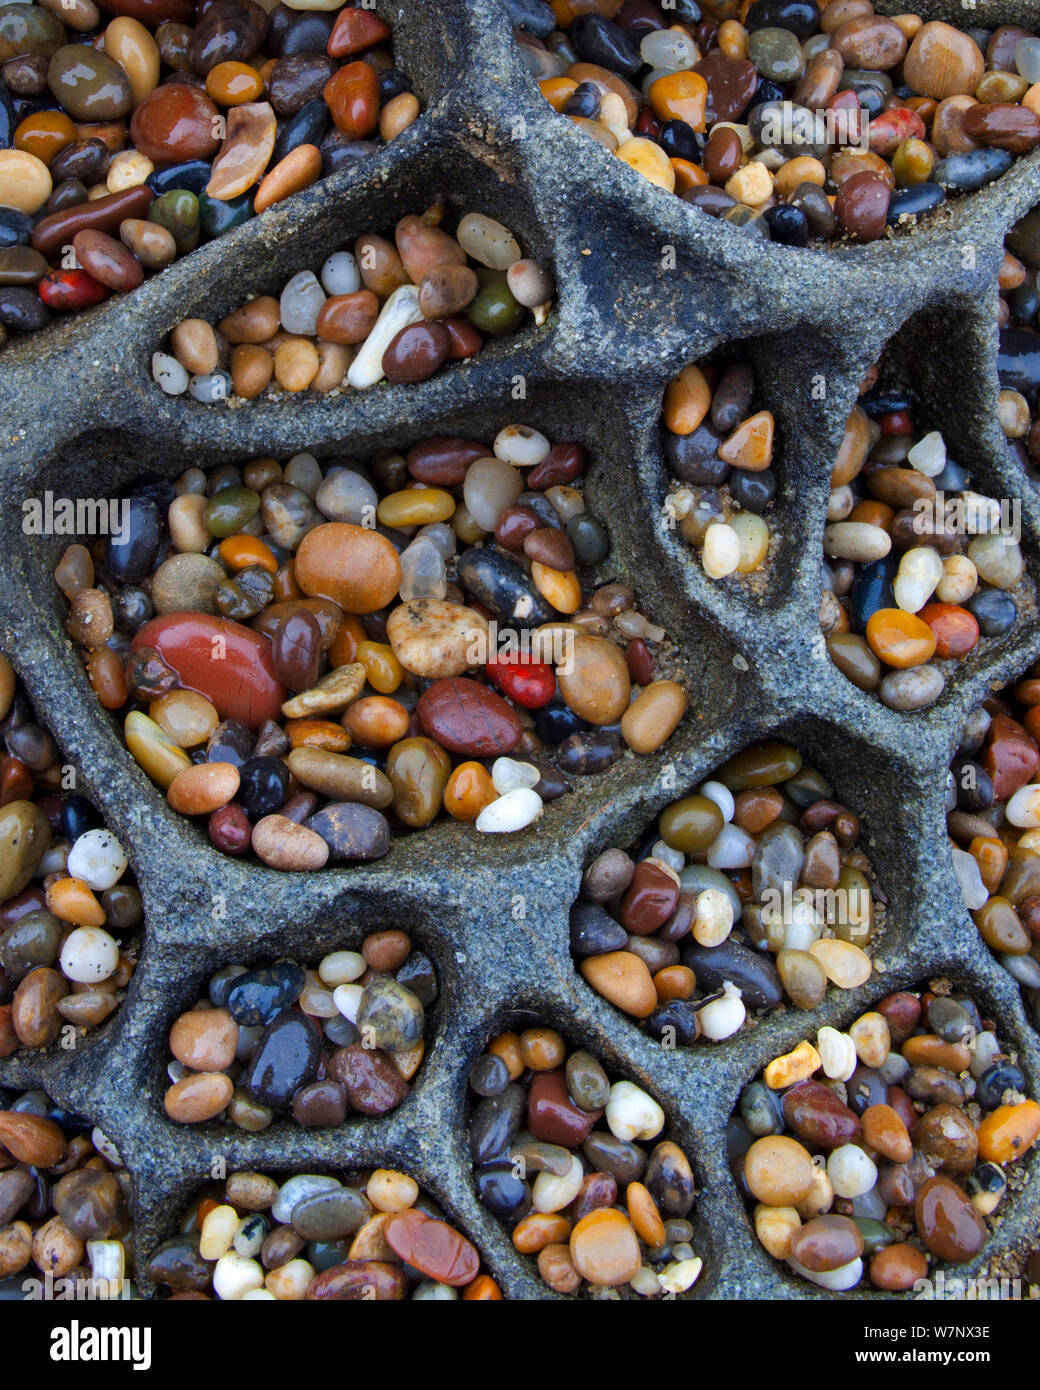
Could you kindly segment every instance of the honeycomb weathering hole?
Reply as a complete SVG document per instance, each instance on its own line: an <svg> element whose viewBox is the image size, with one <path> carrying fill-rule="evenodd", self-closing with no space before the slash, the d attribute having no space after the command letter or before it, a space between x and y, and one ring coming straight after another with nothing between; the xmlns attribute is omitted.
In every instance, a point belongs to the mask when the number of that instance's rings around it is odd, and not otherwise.
<svg viewBox="0 0 1040 1390"><path fill-rule="evenodd" d="M133 1242L130 1211L130 1178L110 1140L88 1120L61 1110L41 1089L16 1095L0 1088L0 1300L116 1299L133 1296L129 1267Z"/></svg>
<svg viewBox="0 0 1040 1390"><path fill-rule="evenodd" d="M110 532L67 545L53 573L67 604L66 632L78 646L98 701L120 721L127 748L176 811L204 825L214 848L292 872L381 859L398 836L423 831L440 816L464 823L472 836L521 830L538 819L544 806L632 752L651 754L665 745L687 712L688 660L641 602L642 590L616 580L610 531L584 494L585 471L607 467L599 446L548 436L529 423L506 422L477 438L438 434L364 459L300 453L282 463L268 456L143 484L115 504Z"/></svg>
<svg viewBox="0 0 1040 1390"><path fill-rule="evenodd" d="M1020 614L1032 613L1036 592L1019 543L1022 532L1021 504L1017 498L984 495L973 488L975 470L956 461L957 437L945 438L941 425L926 432L916 426L915 416L924 406L913 389L887 379L883 365L869 372L851 414L833 471L824 536L823 592L820 610L821 646L846 679L897 711L912 712L934 705L965 666L974 668L1014 630Z"/></svg>
<svg viewBox="0 0 1040 1390"><path fill-rule="evenodd" d="M146 1273L162 1296L174 1299L364 1301L439 1300L501 1301L502 1291L483 1265L479 1251L408 1173L389 1167L346 1173L305 1172L273 1176L257 1171L238 1171L207 1186L186 1210L178 1232L147 1255Z"/></svg>
<svg viewBox="0 0 1040 1390"><path fill-rule="evenodd" d="M998 322L1000 326L1000 351L997 363L1000 389L998 406L999 418L1011 452L1021 465L1029 481L1036 487L1038 459L1040 455L1040 428L1037 423L1038 392L1040 388L1040 335L1037 331L1040 313L1040 290L1037 285L1037 268L1040 264L1040 208L1034 208L1012 228L1005 239L1005 255L998 278L1001 296L998 308Z"/></svg>
<svg viewBox="0 0 1040 1390"><path fill-rule="evenodd" d="M610 4L590 14L582 5L516 5L513 21L519 59L549 106L630 169L623 182L639 185L634 175L750 236L792 247L870 242L911 230L919 219L1001 177L1021 155L1040 145L1036 80L1040 78L1040 40L1029 29L1006 24L984 34L908 14L889 18L867 10L850 15L840 0L823 7L758 0L738 18L733 6L703 7L679 0L665 13ZM540 124L539 137L551 140L551 118Z"/></svg>
<svg viewBox="0 0 1040 1390"><path fill-rule="evenodd" d="M52 1047L71 1061L78 1047L120 1008L137 965L143 920L142 897L122 846L81 791L78 770L65 761L58 745L37 721L33 707L7 658L0 653L0 729L6 750L0 763L0 1058Z"/></svg>
<svg viewBox="0 0 1040 1390"><path fill-rule="evenodd" d="M398 1108L407 1098L423 1060L434 1023L427 1015L437 1000L439 985L434 963L400 929L386 929L366 935L358 950L345 944L304 965L288 958L249 967L235 962L214 972L200 1001L171 1021L165 1111L172 1121L188 1125L217 1120L251 1133L263 1132L279 1119L306 1128L337 1128L350 1116L383 1115Z"/></svg>
<svg viewBox="0 0 1040 1390"><path fill-rule="evenodd" d="M538 1275L551 1290L562 1295L615 1296L619 1289L645 1297L677 1297L693 1290L703 1270L694 1221L695 1179L689 1159L670 1137L668 1116L649 1092L608 1070L586 1049L572 1047L557 1030L537 1024L494 1035L469 1072L468 1139L477 1195L482 1204L510 1228L515 1251L536 1258Z"/></svg>
<svg viewBox="0 0 1040 1390"><path fill-rule="evenodd" d="M1022 990L1030 1021L1040 1029L1040 750L1040 680L1036 663L970 714L962 732L947 784L947 826L955 876L965 907L970 911L983 941Z"/></svg>
<svg viewBox="0 0 1040 1390"><path fill-rule="evenodd" d="M859 815L842 804L830 783L788 743L754 744L731 758L689 793L666 806L641 843L604 849L585 869L581 897L571 910L571 947L584 981L668 1048L728 1039L785 1003L810 1011L820 1004L830 987L857 988L872 976L871 952L884 925L886 899L860 840Z"/></svg>
<svg viewBox="0 0 1040 1390"><path fill-rule="evenodd" d="M1004 1253L987 1266L987 1243L1003 1216L1004 1201L1024 1182L1023 1162L1040 1134L1040 1106L1027 1096L1026 1077L1015 1062L1014 1040L980 1011L970 992L960 992L945 978L884 997L841 1032L828 1026L773 1061L745 1088L727 1130L728 1155L737 1185L750 1207L759 1244L801 1278L833 1292L872 1288L924 1297L1022 1297L1022 1260ZM995 1292L955 1293L946 1267L981 1262L979 1276ZM932 1295L941 1274L951 1292Z"/></svg>

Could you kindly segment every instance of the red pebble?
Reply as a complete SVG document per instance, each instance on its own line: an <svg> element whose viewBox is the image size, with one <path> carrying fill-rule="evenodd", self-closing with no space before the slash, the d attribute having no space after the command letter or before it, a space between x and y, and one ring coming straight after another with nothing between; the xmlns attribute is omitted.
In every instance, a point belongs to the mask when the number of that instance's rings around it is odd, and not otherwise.
<svg viewBox="0 0 1040 1390"><path fill-rule="evenodd" d="M581 444L564 442L555 445L541 462L528 472L526 479L529 489L542 492L550 487L570 484L585 471L585 455Z"/></svg>
<svg viewBox="0 0 1040 1390"><path fill-rule="evenodd" d="M339 13L329 38L326 51L330 57L337 58L355 55L391 36L391 29L383 19L372 10L351 6L345 8Z"/></svg>
<svg viewBox="0 0 1040 1390"><path fill-rule="evenodd" d="M884 415L880 417L879 423L882 436L888 436L909 435L914 433L912 421L908 411L902 410Z"/></svg>
<svg viewBox="0 0 1040 1390"><path fill-rule="evenodd" d="M250 849L252 826L241 806L233 803L221 808L211 814L207 826L210 839L215 848L229 855L236 856L244 855Z"/></svg>
<svg viewBox="0 0 1040 1390"><path fill-rule="evenodd" d="M0 808L13 801L31 799L34 787L34 779L28 767L18 758L5 754L0 759Z"/></svg>
<svg viewBox="0 0 1040 1390"><path fill-rule="evenodd" d="M926 132L925 124L918 113L907 108L896 106L871 119L869 126L869 150L885 159L889 159L901 143L909 138L924 139Z"/></svg>
<svg viewBox="0 0 1040 1390"><path fill-rule="evenodd" d="M485 668L489 679L517 704L529 709L542 708L550 702L556 691L556 679L551 666L546 663L535 661L528 655L519 654L489 661Z"/></svg>
<svg viewBox="0 0 1040 1390"><path fill-rule="evenodd" d="M1003 800L1031 781L1040 763L1040 748L1019 723L1006 715L997 713L993 717L984 758L984 768L993 781L994 796L998 800Z"/></svg>
<svg viewBox="0 0 1040 1390"><path fill-rule="evenodd" d="M827 104L827 111L844 113L842 123L840 127L843 143L851 145L861 142L863 113L857 93L850 91L836 92Z"/></svg>
<svg viewBox="0 0 1040 1390"><path fill-rule="evenodd" d="M464 360L479 353L484 343L483 336L476 327L467 320L459 316L449 316L440 321L447 330L450 338L450 344L447 361Z"/></svg>
<svg viewBox="0 0 1040 1390"><path fill-rule="evenodd" d="M662 124L649 105L643 109L638 118L635 127L637 135L656 140L661 132Z"/></svg>
<svg viewBox="0 0 1040 1390"><path fill-rule="evenodd" d="M40 299L48 308L60 312L75 312L95 305L107 298L111 291L83 269L59 269L50 270L39 282L38 291Z"/></svg>
<svg viewBox="0 0 1040 1390"><path fill-rule="evenodd" d="M974 648L979 638L979 626L974 616L961 606L937 602L926 604L916 615L931 628L936 637L936 658L962 658Z"/></svg>
<svg viewBox="0 0 1040 1390"><path fill-rule="evenodd" d="M654 673L654 663L652 655L643 639L635 638L630 641L625 652L626 661L632 681L636 684L642 686L648 685L653 679Z"/></svg>

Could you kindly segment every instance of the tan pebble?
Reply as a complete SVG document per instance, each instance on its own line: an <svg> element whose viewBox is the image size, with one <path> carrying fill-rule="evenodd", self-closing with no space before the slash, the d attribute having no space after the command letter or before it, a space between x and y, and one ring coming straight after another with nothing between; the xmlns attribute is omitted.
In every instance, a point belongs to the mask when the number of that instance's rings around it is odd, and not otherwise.
<svg viewBox="0 0 1040 1390"><path fill-rule="evenodd" d="M196 1072L222 1072L234 1062L240 1027L225 1008L193 1009L181 1015L172 1026L169 1039L172 1055L185 1066Z"/></svg>
<svg viewBox="0 0 1040 1390"><path fill-rule="evenodd" d="M278 300L270 296L260 296L243 305L237 310L219 321L217 326L220 333L231 343L263 344L272 338L280 329L280 308Z"/></svg>
<svg viewBox="0 0 1040 1390"><path fill-rule="evenodd" d="M668 740L684 715L688 702L686 693L677 682L669 680L656 680L646 686L623 714L621 720L621 732L628 746L636 753L644 754L656 751Z"/></svg>
<svg viewBox="0 0 1040 1390"><path fill-rule="evenodd" d="M284 390L295 393L306 390L314 380L320 364L315 344L306 338L294 337L280 346L274 354L274 373L276 381Z"/></svg>
<svg viewBox="0 0 1040 1390"><path fill-rule="evenodd" d="M431 598L419 598L406 601L393 609L387 621L387 638L398 661L410 674L429 679L440 679L460 675L472 666L482 664L487 657L488 621L482 614L464 605Z"/></svg>
<svg viewBox="0 0 1040 1390"><path fill-rule="evenodd" d="M315 832L281 815L273 814L262 818L254 827L252 835L252 849L267 865L286 871L308 871L323 868L329 856L329 845Z"/></svg>
<svg viewBox="0 0 1040 1390"><path fill-rule="evenodd" d="M271 381L274 371L274 363L271 353L261 346L252 344L237 344L229 355L233 393L244 399L254 399L264 391Z"/></svg>
<svg viewBox="0 0 1040 1390"><path fill-rule="evenodd" d="M389 101L380 112L379 123L379 132L383 140L389 143L415 122L420 112L420 104L412 92L403 92Z"/></svg>
<svg viewBox="0 0 1040 1390"><path fill-rule="evenodd" d="M311 390L321 394L326 394L342 385L355 354L354 349L346 345L319 340L317 347L319 362L318 372L311 384Z"/></svg>
<svg viewBox="0 0 1040 1390"><path fill-rule="evenodd" d="M603 637L580 635L573 639L569 671L562 666L557 673L560 692L567 706L581 718L596 726L608 725L620 719L627 710L631 688L630 676L623 652L617 645Z"/></svg>
<svg viewBox="0 0 1040 1390"><path fill-rule="evenodd" d="M870 978L872 968L870 959L862 949L851 943L835 939L824 938L810 944L810 952L818 961L833 984L843 989L851 989L863 984Z"/></svg>
<svg viewBox="0 0 1040 1390"><path fill-rule="evenodd" d="M204 522L204 516L209 499L204 495L185 493L175 498L168 508L168 518L171 540L176 552L201 554L207 550L212 542L212 538Z"/></svg>
<svg viewBox="0 0 1040 1390"><path fill-rule="evenodd" d="M367 1198L377 1212L390 1213L413 1207L418 1197L419 1191L418 1185L409 1175L395 1170L377 1169L369 1179L366 1188Z"/></svg>
<svg viewBox="0 0 1040 1390"><path fill-rule="evenodd" d="M296 719L342 711L356 699L363 689L366 677L365 668L356 662L336 668L330 672L314 687L294 697L283 704L282 711L286 718Z"/></svg>
<svg viewBox="0 0 1040 1390"><path fill-rule="evenodd" d="M120 239L146 268L156 270L164 268L177 258L176 242L171 232L166 228L143 219L124 219L119 228Z"/></svg>
<svg viewBox="0 0 1040 1390"><path fill-rule="evenodd" d="M391 1211L378 1211L357 1230L348 1252L348 1259L353 1260L375 1260L398 1264L401 1259L392 1250L385 1238L385 1226Z"/></svg>
<svg viewBox="0 0 1040 1390"><path fill-rule="evenodd" d="M622 950L589 957L581 961L580 971L587 983L611 1003L636 1018L647 1018L657 1006L657 996L650 971L642 959L631 952Z"/></svg>
<svg viewBox="0 0 1040 1390"><path fill-rule="evenodd" d="M0 1229L0 1278L10 1277L20 1272L29 1262L32 1255L33 1243L32 1231L25 1221L17 1221Z"/></svg>
<svg viewBox="0 0 1040 1390"><path fill-rule="evenodd" d="M322 159L320 151L314 144L301 144L294 149L269 171L261 181L254 198L254 211L258 214L295 193L308 187L321 177Z"/></svg>
<svg viewBox="0 0 1040 1390"><path fill-rule="evenodd" d="M234 1089L231 1079L222 1073L211 1073L201 1072L186 1077L169 1087L164 1098L164 1106L168 1117L180 1123L199 1123L213 1118L226 1108L231 1100Z"/></svg>
<svg viewBox="0 0 1040 1390"><path fill-rule="evenodd" d="M774 1059L765 1067L764 1078L767 1086L773 1089L785 1088L807 1079L821 1067L822 1061L815 1047L804 1039L789 1053Z"/></svg>
<svg viewBox="0 0 1040 1390"><path fill-rule="evenodd" d="M41 1272L59 1278L64 1277L83 1260L85 1249L84 1244L69 1228L60 1216L55 1215L37 1230L33 1238L32 1247L33 1261Z"/></svg>
<svg viewBox="0 0 1040 1390"><path fill-rule="evenodd" d="M770 1206L789 1207L802 1200L809 1192L812 1184L813 1166L812 1157L801 1143L784 1135L771 1135L755 1140L745 1158L745 1177L751 1193L757 1200Z"/></svg>
<svg viewBox="0 0 1040 1390"><path fill-rule="evenodd" d="M789 1257L792 1239L803 1223L797 1211L792 1207L777 1207L760 1203L755 1207L753 1219L756 1235L766 1251L776 1259L785 1260Z"/></svg>
<svg viewBox="0 0 1040 1390"><path fill-rule="evenodd" d="M170 333L170 350L185 369L194 374L204 374L214 372L218 364L219 354L216 336L211 325L203 319L191 318L181 322Z"/></svg>
<svg viewBox="0 0 1040 1390"><path fill-rule="evenodd" d="M570 1252L576 1271L593 1285L604 1287L614 1287L629 1283L641 1266L642 1256L635 1230L626 1216L613 1208L599 1208L584 1216L571 1231Z"/></svg>
<svg viewBox="0 0 1040 1390"><path fill-rule="evenodd" d="M848 1031L855 1044L858 1056L864 1066L875 1069L883 1065L891 1049L891 1038L888 1022L881 1013L870 1011L860 1016L850 1027Z"/></svg>
<svg viewBox="0 0 1040 1390"><path fill-rule="evenodd" d="M176 775L167 792L168 802L173 809L184 815L198 815L209 814L226 805L232 800L238 791L240 780L238 768L230 763L211 762L191 766Z"/></svg>
<svg viewBox="0 0 1040 1390"><path fill-rule="evenodd" d="M39 211L50 196L53 185L48 167L41 159L26 151L14 149L2 149L0 153L0 206L12 208L30 215Z"/></svg>

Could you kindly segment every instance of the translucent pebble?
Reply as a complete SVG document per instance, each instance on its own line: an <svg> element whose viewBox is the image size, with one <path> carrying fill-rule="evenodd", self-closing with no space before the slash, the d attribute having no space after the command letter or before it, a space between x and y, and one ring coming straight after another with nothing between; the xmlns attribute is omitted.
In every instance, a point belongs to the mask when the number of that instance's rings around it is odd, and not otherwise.
<svg viewBox="0 0 1040 1390"><path fill-rule="evenodd" d="M512 234L503 224L482 214L468 213L460 220L455 237L465 253L482 265L495 270L507 270L515 262L521 259L521 248Z"/></svg>
<svg viewBox="0 0 1040 1390"><path fill-rule="evenodd" d="M457 539L453 528L442 521L423 525L416 534L415 539L425 539L435 546L446 562L456 553Z"/></svg>
<svg viewBox="0 0 1040 1390"><path fill-rule="evenodd" d="M226 400L231 390L232 383L230 375L222 370L210 373L193 375L189 382L189 394L200 403L211 404Z"/></svg>
<svg viewBox="0 0 1040 1390"><path fill-rule="evenodd" d="M705 533L701 558L704 571L711 579L722 579L736 572L741 558L740 538L732 526L721 522L713 522L708 527Z"/></svg>
<svg viewBox="0 0 1040 1390"><path fill-rule="evenodd" d="M335 1003L333 993L327 990L306 986L299 996L299 1006L302 1012L312 1017L323 1018L335 1018L339 1011Z"/></svg>
<svg viewBox="0 0 1040 1390"><path fill-rule="evenodd" d="M352 983L346 983L336 987L333 993L334 1001L339 1012L352 1023L356 1023L363 990L362 986Z"/></svg>
<svg viewBox="0 0 1040 1390"><path fill-rule="evenodd" d="M549 454L551 446L549 441L542 432L525 425L515 424L507 426L500 431L494 440L493 451L495 457L518 467L526 467L538 464Z"/></svg>
<svg viewBox="0 0 1040 1390"><path fill-rule="evenodd" d="M122 1285L125 1271L125 1251L121 1240L87 1240L86 1250L90 1265L91 1276L96 1284L107 1283L118 1287Z"/></svg>
<svg viewBox="0 0 1040 1390"><path fill-rule="evenodd" d="M356 389L367 389L383 379L382 359L387 348L397 333L410 324L425 320L418 304L418 287L410 284L399 287L388 297L370 334L361 345L347 373L348 384Z"/></svg>
<svg viewBox="0 0 1040 1390"><path fill-rule="evenodd" d="M204 1260L217 1260L230 1250L239 1224L239 1217L234 1207L230 1205L224 1204L211 1209L204 1219L200 1235L199 1253Z"/></svg>
<svg viewBox="0 0 1040 1390"><path fill-rule="evenodd" d="M735 920L742 912L742 902L734 885L719 869L705 864L692 864L680 871L680 884L683 891L696 895L705 888L710 887L717 888L728 895L733 906Z"/></svg>
<svg viewBox="0 0 1040 1390"><path fill-rule="evenodd" d="M66 939L62 947L59 961L60 969L67 979L77 983L97 983L112 977L119 965L119 948L113 937L101 927L76 927Z"/></svg>
<svg viewBox="0 0 1040 1390"><path fill-rule="evenodd" d="M533 789L520 787L512 790L499 797L484 808L477 817L475 824L477 830L484 833L511 833L524 828L533 823L542 812L543 804L541 799Z"/></svg>
<svg viewBox="0 0 1040 1390"><path fill-rule="evenodd" d="M313 454L306 452L302 452L293 456L285 466L283 477L285 484L295 487L313 499L323 480L322 468Z"/></svg>
<svg viewBox="0 0 1040 1390"><path fill-rule="evenodd" d="M877 1167L868 1155L857 1144L847 1143L831 1151L827 1163L827 1172L836 1195L843 1198L855 1198L871 1190L877 1182Z"/></svg>
<svg viewBox="0 0 1040 1390"><path fill-rule="evenodd" d="M493 531L503 512L517 500L523 490L522 476L512 464L501 459L489 457L475 460L467 471L463 486L463 499L475 523L487 532Z"/></svg>
<svg viewBox="0 0 1040 1390"><path fill-rule="evenodd" d="M978 585L978 574L974 563L965 555L958 555L947 556L943 563L943 576L936 588L936 596L940 602L958 605L962 604L974 594Z"/></svg>
<svg viewBox="0 0 1040 1390"><path fill-rule="evenodd" d="M68 854L67 867L70 875L84 881L93 891L108 890L117 883L127 868L127 858L119 842L109 830L97 828L87 831L76 839Z"/></svg>
<svg viewBox="0 0 1040 1390"><path fill-rule="evenodd" d="M685 856L682 851L674 849L663 840L657 840L651 848L651 857L659 860L679 874L685 865Z"/></svg>
<svg viewBox="0 0 1040 1390"><path fill-rule="evenodd" d="M362 976L368 967L363 955L359 952L351 951L336 951L325 956L319 964L318 973L323 982L334 987L341 984L351 983Z"/></svg>
<svg viewBox="0 0 1040 1390"><path fill-rule="evenodd" d="M739 555L737 569L738 573L750 573L760 568L764 563L768 553L770 534L767 524L761 517L751 512L741 512L732 518L729 524L738 537Z"/></svg>
<svg viewBox="0 0 1040 1390"><path fill-rule="evenodd" d="M711 868L725 870L746 868L751 866L754 856L756 841L745 831L734 824L726 824L709 847L707 853L708 864Z"/></svg>
<svg viewBox="0 0 1040 1390"><path fill-rule="evenodd" d="M317 317L326 299L325 291L312 271L306 270L293 275L283 288L279 303L281 325L286 332L297 335L311 336L316 333Z"/></svg>
<svg viewBox="0 0 1040 1390"><path fill-rule="evenodd" d="M1027 37L1020 40L1016 46L1015 53L1015 64L1019 75L1032 84L1040 81L1040 39L1033 37Z"/></svg>
<svg viewBox="0 0 1040 1390"><path fill-rule="evenodd" d="M642 1297L653 1297L661 1291L661 1283L657 1275L651 1267L644 1265L637 1272L630 1282L630 1286L635 1293Z"/></svg>
<svg viewBox="0 0 1040 1390"><path fill-rule="evenodd" d="M697 896L695 916L692 933L696 941L701 945L707 947L717 946L727 939L732 929L734 917L732 906L727 896L715 889L706 889Z"/></svg>
<svg viewBox="0 0 1040 1390"><path fill-rule="evenodd" d="M691 68L701 58L696 45L688 35L677 29L663 29L646 34L640 45L640 55L645 63L651 67L673 72Z"/></svg>
<svg viewBox="0 0 1040 1390"><path fill-rule="evenodd" d="M240 1301L278 1301L273 1293L269 1290L265 1288L249 1288L241 1297Z"/></svg>
<svg viewBox="0 0 1040 1390"><path fill-rule="evenodd" d="M727 981L723 987L723 994L700 1009L698 1016L702 1027L702 1035L709 1040L719 1041L734 1035L742 1027L746 1017L746 1010L741 998L741 991Z"/></svg>
<svg viewBox="0 0 1040 1390"><path fill-rule="evenodd" d="M1040 962L1030 955L1015 956L1005 953L999 953L997 958L1002 967L1021 985L1028 989L1037 990L1040 986Z"/></svg>
<svg viewBox="0 0 1040 1390"><path fill-rule="evenodd" d="M348 251L335 252L323 264L320 275L322 285L329 296L338 296L358 292L361 287L361 278L355 257Z"/></svg>
<svg viewBox="0 0 1040 1390"><path fill-rule="evenodd" d="M1008 590L1014 587L1021 578L1024 571L1024 560L1019 546L1012 536L1001 534L976 536L969 544L968 556L974 564L981 579L997 588Z"/></svg>
<svg viewBox="0 0 1040 1390"><path fill-rule="evenodd" d="M501 795L518 788L534 788L541 778L541 773L531 764L506 757L500 757L494 761L491 771L492 781L496 790Z"/></svg>
<svg viewBox="0 0 1040 1390"><path fill-rule="evenodd" d="M813 942L819 939L823 930L823 924L812 905L802 900L793 904L790 920L786 925L784 935L784 949L791 950L808 951Z"/></svg>
<svg viewBox="0 0 1040 1390"><path fill-rule="evenodd" d="M189 373L175 357L167 353L157 352L152 354L152 376L166 394L173 396L183 394L189 387Z"/></svg>
<svg viewBox="0 0 1040 1390"><path fill-rule="evenodd" d="M1016 791L1009 800L1005 809L1005 817L1012 825L1022 828L1034 828L1040 825L1040 784L1027 784Z"/></svg>
<svg viewBox="0 0 1040 1390"><path fill-rule="evenodd" d="M606 1123L614 1137L624 1142L653 1140L665 1126L665 1115L659 1104L646 1092L630 1081L619 1081L612 1085L605 1112Z"/></svg>
<svg viewBox="0 0 1040 1390"><path fill-rule="evenodd" d="M943 562L937 551L931 547L923 546L910 549L902 557L893 587L897 606L905 612L917 613L928 601L943 575Z"/></svg>
<svg viewBox="0 0 1040 1390"><path fill-rule="evenodd" d="M853 1074L858 1064L858 1057L854 1041L849 1034L840 1032L832 1027L826 1026L817 1031L817 1051L821 1059L823 1070L828 1079L838 1081L847 1081Z"/></svg>
<svg viewBox="0 0 1040 1390"><path fill-rule="evenodd" d="M735 800L732 792L719 781L709 780L702 784L698 789L698 794L713 802L721 811L725 822L731 822L735 813Z"/></svg>
<svg viewBox="0 0 1040 1390"><path fill-rule="evenodd" d="M428 598L443 599L447 592L447 581L445 560L439 550L428 540L417 538L410 543L400 555L402 574L399 593L402 602L417 598Z"/></svg>
<svg viewBox="0 0 1040 1390"><path fill-rule="evenodd" d="M378 503L378 494L370 482L360 474L350 469L340 469L326 477L317 489L314 500L321 514L330 520L371 527L375 519Z"/></svg>
<svg viewBox="0 0 1040 1390"><path fill-rule="evenodd" d="M807 1280L823 1288L833 1291L846 1291L853 1288L859 1283L863 1273L863 1259L858 1257L847 1264L830 1271L812 1271L803 1266L795 1259L789 1258L787 1262L792 1269Z"/></svg>
<svg viewBox="0 0 1040 1390"><path fill-rule="evenodd" d="M967 489L962 491L961 498L964 509L964 526L972 535L990 535L1000 530L1002 521L1001 507L998 500Z"/></svg>
<svg viewBox="0 0 1040 1390"><path fill-rule="evenodd" d="M989 893L983 882L978 864L974 857L955 846L950 845L955 874L960 885L965 907L971 912L983 907L988 900Z"/></svg>
<svg viewBox="0 0 1040 1390"><path fill-rule="evenodd" d="M91 1131L91 1141L95 1149L113 1166L119 1168L124 1167L119 1151L108 1137L98 1126Z"/></svg>
<svg viewBox="0 0 1040 1390"><path fill-rule="evenodd" d="M449 1285L431 1280L422 1280L415 1288L411 1295L411 1301L457 1301L459 1297L457 1290Z"/></svg>
<svg viewBox="0 0 1040 1390"><path fill-rule="evenodd" d="M287 1180L282 1186L271 1208L271 1216L278 1223L288 1223L294 1207L306 1198L343 1186L338 1179L327 1175L311 1174L298 1174Z"/></svg>
<svg viewBox="0 0 1040 1390"><path fill-rule="evenodd" d="M213 1288L216 1295L221 1301L241 1301L248 1291L261 1290L264 1280L264 1270L257 1261L244 1258L234 1253L222 1255L215 1265L213 1275Z"/></svg>
<svg viewBox="0 0 1040 1390"><path fill-rule="evenodd" d="M942 436L938 431L932 431L916 443L908 452L907 461L913 468L929 477L937 477L946 467L946 446Z"/></svg>
<svg viewBox="0 0 1040 1390"><path fill-rule="evenodd" d="M986 1030L978 1033L969 1044L971 1056L969 1064L971 1075L977 1079L983 1075L1001 1053L1001 1045L994 1032Z"/></svg>

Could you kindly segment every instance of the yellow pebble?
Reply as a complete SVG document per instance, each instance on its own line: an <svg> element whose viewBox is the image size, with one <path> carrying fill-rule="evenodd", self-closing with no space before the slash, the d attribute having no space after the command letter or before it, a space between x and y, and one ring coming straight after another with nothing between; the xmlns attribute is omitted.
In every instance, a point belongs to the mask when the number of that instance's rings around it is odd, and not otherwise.
<svg viewBox="0 0 1040 1390"><path fill-rule="evenodd" d="M804 1039L793 1051L771 1061L765 1069L764 1078L766 1085L771 1089L781 1089L795 1084L812 1076L822 1065L821 1058L813 1045Z"/></svg>
<svg viewBox="0 0 1040 1390"><path fill-rule="evenodd" d="M643 137L634 137L620 146L616 153L617 157L641 174L650 182L668 192L674 192L675 184L675 172L668 157L660 146Z"/></svg>
<svg viewBox="0 0 1040 1390"><path fill-rule="evenodd" d="M138 150L124 150L112 157L106 178L107 192L114 193L144 184L154 170L153 162Z"/></svg>
<svg viewBox="0 0 1040 1390"><path fill-rule="evenodd" d="M124 731L127 746L135 760L152 780L166 790L180 771L192 765L191 760L186 753L171 740L158 723L140 711L133 711L126 716Z"/></svg>
<svg viewBox="0 0 1040 1390"><path fill-rule="evenodd" d="M760 515L749 512L740 512L730 519L729 525L737 534L739 542L739 558L737 568L738 573L750 573L760 568L765 561L768 551L770 536L768 527Z"/></svg>
<svg viewBox="0 0 1040 1390"><path fill-rule="evenodd" d="M726 182L724 190L745 206L758 207L766 203L773 193L773 177L762 162L753 162L737 170Z"/></svg>
<svg viewBox="0 0 1040 1390"><path fill-rule="evenodd" d="M539 592L558 612L570 614L576 612L581 606L581 588L579 579L575 571L559 571L537 562L532 562L532 577Z"/></svg>
<svg viewBox="0 0 1040 1390"><path fill-rule="evenodd" d="M437 488L411 488L394 492L383 498L378 505L377 516L380 523L391 528L425 525L448 520L453 515L456 505L455 500L448 491Z"/></svg>
<svg viewBox="0 0 1040 1390"><path fill-rule="evenodd" d="M802 182L809 182L822 187L826 180L826 168L820 160L811 156L798 156L786 161L774 175L774 190L779 196L788 197Z"/></svg>

